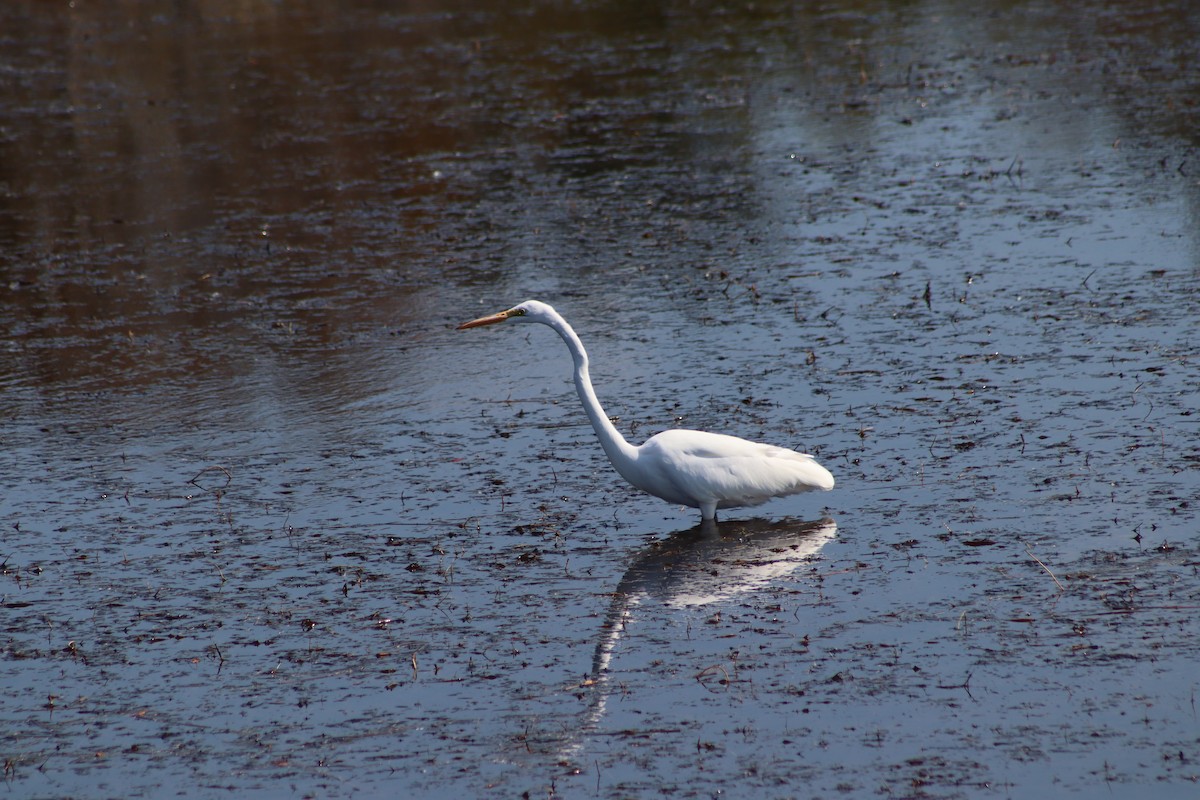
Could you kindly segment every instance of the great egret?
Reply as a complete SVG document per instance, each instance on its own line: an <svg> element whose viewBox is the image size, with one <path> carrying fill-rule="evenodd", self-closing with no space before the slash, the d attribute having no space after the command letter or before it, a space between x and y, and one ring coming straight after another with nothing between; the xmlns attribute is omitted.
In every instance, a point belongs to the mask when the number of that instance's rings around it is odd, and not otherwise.
<svg viewBox="0 0 1200 800"><path fill-rule="evenodd" d="M532 299L507 310L460 324L459 331L508 321L545 324L557 332L569 348L574 361L574 380L582 405L609 460L620 475L634 487L670 502L700 509L703 521L714 520L717 509L758 505L770 499L817 489L830 490L835 486L834 477L810 455L779 447L753 442L727 435L692 430L672 429L657 433L638 448L628 443L606 415L597 398L589 376L589 358L576 332L552 306Z"/></svg>

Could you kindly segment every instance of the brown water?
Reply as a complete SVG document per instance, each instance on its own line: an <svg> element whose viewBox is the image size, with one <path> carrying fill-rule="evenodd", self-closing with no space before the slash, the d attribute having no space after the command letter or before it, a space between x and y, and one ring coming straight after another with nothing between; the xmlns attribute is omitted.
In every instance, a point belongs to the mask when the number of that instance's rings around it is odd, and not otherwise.
<svg viewBox="0 0 1200 800"><path fill-rule="evenodd" d="M681 4L468 5L143 3L120 9L79 1L72 4L15 3L0 9L4 103L0 105L0 607L0 753L10 794L20 797L212 796L961 797L1132 794L1191 798L1200 779L1198 577L1200 193L1196 61L1200 15L1184 2L1133 12L1122 4L770 3L727 9ZM633 492L607 466L573 394L565 349L546 329L453 331L453 324L533 296L556 304L589 345L600 398L632 440L682 424L814 451L838 478L838 488L726 516L719 537L694 529L696 514Z"/></svg>

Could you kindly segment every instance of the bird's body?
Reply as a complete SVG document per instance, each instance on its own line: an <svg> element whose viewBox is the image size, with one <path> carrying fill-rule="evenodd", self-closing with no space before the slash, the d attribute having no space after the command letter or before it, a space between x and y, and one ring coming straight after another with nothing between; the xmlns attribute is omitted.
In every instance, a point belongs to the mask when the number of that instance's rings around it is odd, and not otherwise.
<svg viewBox="0 0 1200 800"><path fill-rule="evenodd" d="M669 502L699 508L704 520L713 520L717 509L759 505L767 500L816 489L831 490L835 482L833 476L811 456L784 448L754 442L727 435L692 430L672 429L654 435L638 448L627 442L603 411L590 381L587 353L573 328L549 305L536 301L526 301L515 308L459 325L459 330L507 321L535 322L547 325L558 332L570 350L575 363L574 378L579 397L607 457L621 476L635 487Z"/></svg>

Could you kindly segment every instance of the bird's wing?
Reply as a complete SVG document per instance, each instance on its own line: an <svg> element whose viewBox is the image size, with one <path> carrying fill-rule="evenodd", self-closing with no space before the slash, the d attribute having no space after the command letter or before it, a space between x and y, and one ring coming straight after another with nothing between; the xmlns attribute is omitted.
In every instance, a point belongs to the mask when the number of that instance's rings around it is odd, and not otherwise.
<svg viewBox="0 0 1200 800"><path fill-rule="evenodd" d="M769 499L815 489L832 489L834 482L832 475L809 455L780 447L752 442L735 437L698 431L669 430L652 437L642 448L644 456L653 459L658 470L683 495L698 503L715 502L721 507L757 505Z"/></svg>

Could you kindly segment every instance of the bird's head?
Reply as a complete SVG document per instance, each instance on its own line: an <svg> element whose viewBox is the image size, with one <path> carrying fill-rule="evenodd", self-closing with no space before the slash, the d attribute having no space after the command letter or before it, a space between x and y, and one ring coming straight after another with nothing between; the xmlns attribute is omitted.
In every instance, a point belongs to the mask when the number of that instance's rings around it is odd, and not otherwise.
<svg viewBox="0 0 1200 800"><path fill-rule="evenodd" d="M461 330L489 325L507 321L524 322L535 322L547 324L558 316L550 305L536 300L529 300L504 311L472 320L458 325L456 329Z"/></svg>

